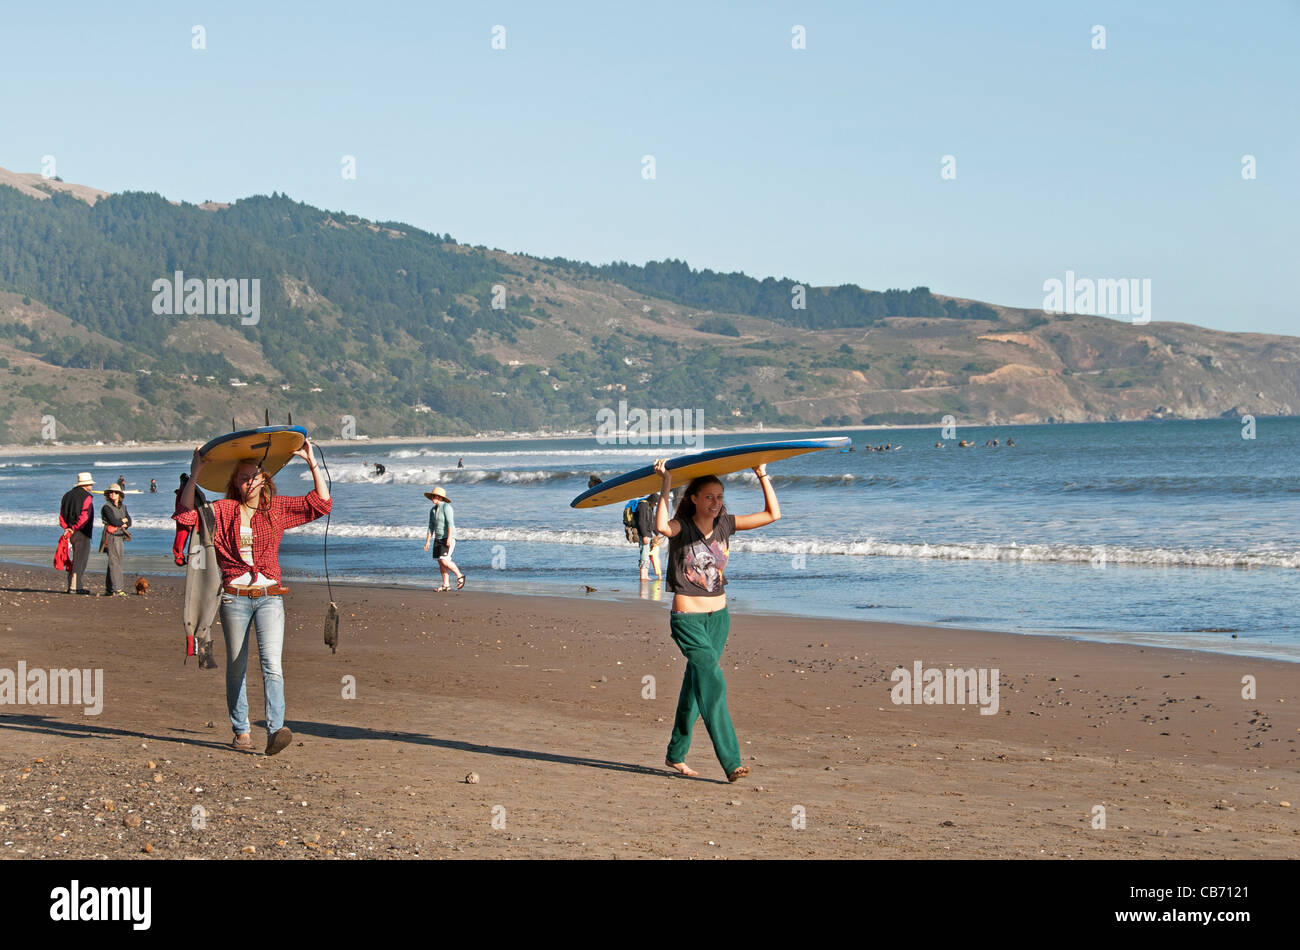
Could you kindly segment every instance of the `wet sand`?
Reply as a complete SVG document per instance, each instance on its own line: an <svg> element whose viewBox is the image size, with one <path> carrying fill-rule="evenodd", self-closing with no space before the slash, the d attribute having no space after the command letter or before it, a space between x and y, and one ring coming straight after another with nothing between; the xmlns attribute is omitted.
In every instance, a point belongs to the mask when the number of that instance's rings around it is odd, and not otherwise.
<svg viewBox="0 0 1300 950"><path fill-rule="evenodd" d="M662 763L685 661L669 638L665 605L474 593L366 587L334 585L343 618L337 655L321 643L327 597L323 585L289 583L284 664L291 747L272 758L232 751L224 698L225 654L217 627L219 670L184 665L179 578L155 578L146 597L111 598L66 596L60 573L0 563L0 669L102 668L103 710L93 717L78 706L0 705L0 857L350 857L1226 858L1299 856L1300 672L1294 664L1187 651L892 624L734 614L723 665L748 779L728 784L700 722L688 762L701 773L697 780L667 774ZM998 712L982 716L978 705L895 705L890 671L925 666L999 669ZM255 750L264 746L262 686L253 656L248 690ZM1255 676L1258 697L1242 699L1242 677Z"/></svg>

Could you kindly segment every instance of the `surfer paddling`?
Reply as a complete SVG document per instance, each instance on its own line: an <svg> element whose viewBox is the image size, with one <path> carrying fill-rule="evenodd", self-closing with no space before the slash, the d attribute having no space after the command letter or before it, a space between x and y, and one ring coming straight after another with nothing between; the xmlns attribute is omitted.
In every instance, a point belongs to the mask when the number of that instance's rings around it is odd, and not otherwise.
<svg viewBox="0 0 1300 950"><path fill-rule="evenodd" d="M715 475L694 478L683 492L674 518L667 516L672 479L665 458L656 461L653 468L664 480L656 513L656 530L669 539L668 586L674 593L670 623L671 636L688 660L666 757L666 766L686 776L699 774L685 764L695 720L702 716L719 761L731 783L747 776L750 770L741 763L738 743L726 703L726 683L719 663L730 629L724 588L730 538L734 532L767 526L780 518L779 505L764 463L753 468L764 494L765 510L753 514L734 516L725 510L723 485Z"/></svg>
<svg viewBox="0 0 1300 950"><path fill-rule="evenodd" d="M227 652L226 696L234 737L231 747L240 751L252 751L245 682L250 624L255 623L263 678L268 739L264 754L275 755L292 743L292 733L284 726L285 704L281 659L284 635L284 611L278 551L284 532L330 513L332 506L329 490L316 461L310 441L292 454L306 461L314 480L314 489L305 496L278 495L271 475L252 459L239 462L232 471L224 498L211 503L215 521L214 543L222 584L220 611ZM174 518L179 524L194 527L199 522L194 497L199 475L207 463L199 450L194 451L190 477L179 496Z"/></svg>

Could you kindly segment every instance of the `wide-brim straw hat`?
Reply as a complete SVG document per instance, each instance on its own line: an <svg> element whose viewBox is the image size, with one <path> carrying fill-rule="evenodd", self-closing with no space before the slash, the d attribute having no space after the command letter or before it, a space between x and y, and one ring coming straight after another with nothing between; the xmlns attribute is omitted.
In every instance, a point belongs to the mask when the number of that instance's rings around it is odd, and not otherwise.
<svg viewBox="0 0 1300 950"><path fill-rule="evenodd" d="M109 487L104 490L103 493L106 497L111 494L117 494L120 498L124 496L124 490L116 483L111 483Z"/></svg>
<svg viewBox="0 0 1300 950"><path fill-rule="evenodd" d="M439 498L449 503L450 500L444 491L441 486L436 486L430 491L424 493L425 497L431 500L435 500Z"/></svg>
<svg viewBox="0 0 1300 950"><path fill-rule="evenodd" d="M78 474L76 486L75 487L89 486L94 484L92 476L89 472L82 472Z"/></svg>

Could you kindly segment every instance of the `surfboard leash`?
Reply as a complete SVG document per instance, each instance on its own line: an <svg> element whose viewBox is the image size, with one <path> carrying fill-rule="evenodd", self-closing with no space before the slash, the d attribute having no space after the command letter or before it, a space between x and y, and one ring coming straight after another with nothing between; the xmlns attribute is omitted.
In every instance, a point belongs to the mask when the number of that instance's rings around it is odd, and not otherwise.
<svg viewBox="0 0 1300 950"><path fill-rule="evenodd" d="M327 522L325 528L323 547L324 567L327 583L327 589L332 603L334 599L328 569L328 534L332 509L331 505L331 512L327 512ZM321 463L327 478L327 487L330 492L331 500L333 496L332 481L325 458L324 454L319 444L315 444L315 450L319 455Z"/></svg>
<svg viewBox="0 0 1300 950"><path fill-rule="evenodd" d="M337 653L339 618L338 604L334 601L328 567L328 534L332 510L331 503L331 512L327 512L327 519L323 544L324 566L327 584L327 589L330 600L324 627L324 641L333 653ZM328 488L332 500L333 496L332 481L324 455L317 444L316 449L320 454L320 461L326 475Z"/></svg>

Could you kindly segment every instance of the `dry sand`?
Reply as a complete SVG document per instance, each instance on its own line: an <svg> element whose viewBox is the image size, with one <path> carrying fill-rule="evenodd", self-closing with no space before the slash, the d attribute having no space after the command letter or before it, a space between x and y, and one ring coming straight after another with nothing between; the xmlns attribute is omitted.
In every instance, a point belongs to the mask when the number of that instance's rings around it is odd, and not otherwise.
<svg viewBox="0 0 1300 950"><path fill-rule="evenodd" d="M751 778L728 785L700 723L689 760L701 777L668 776L661 766L684 662L669 639L664 606L494 595L373 587L335 587L344 614L338 654L323 646L324 587L291 583L284 662L293 746L275 758L231 752L221 670L182 665L178 579L158 578L146 598L68 597L57 573L0 564L0 668L103 668L106 700L98 717L71 706L0 706L0 857L760 857L1293 858L1300 854L1297 772L1299 678L1294 664L1183 651L889 624L734 615L725 661L730 706ZM977 707L891 704L889 671L919 659L927 665L1000 669L1000 712L981 716ZM261 676L254 671L247 690L255 725L262 716ZM1258 699L1241 698L1246 674L1257 678ZM646 675L656 677L656 698L642 698ZM1106 828L1093 828L1097 805L1105 807ZM355 677L355 698L343 698L347 677Z"/></svg>

